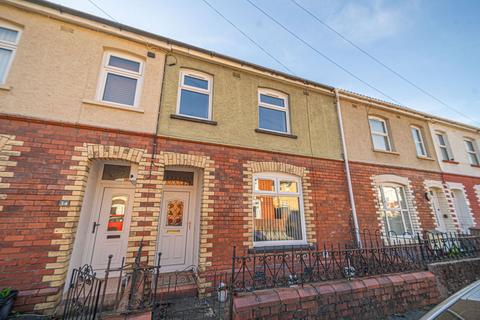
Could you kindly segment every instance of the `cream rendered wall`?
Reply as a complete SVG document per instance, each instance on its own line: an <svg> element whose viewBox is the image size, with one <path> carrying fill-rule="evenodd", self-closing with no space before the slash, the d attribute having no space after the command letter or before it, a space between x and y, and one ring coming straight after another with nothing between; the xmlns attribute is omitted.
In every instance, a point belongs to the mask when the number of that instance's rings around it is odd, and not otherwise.
<svg viewBox="0 0 480 320"><path fill-rule="evenodd" d="M431 135L429 133L428 122L421 119L398 113L393 110L385 110L372 106L353 102L345 98L341 99L343 121L346 141L350 160L375 164L393 165L401 167L418 169L423 170L436 171L440 170L434 149ZM389 131L391 144L393 145L393 152L386 152L374 151L372 143L368 118L370 116L375 116L380 117L386 120ZM419 127L421 129L428 157L418 157L416 151L411 131L411 125Z"/></svg>
<svg viewBox="0 0 480 320"><path fill-rule="evenodd" d="M442 171L448 173L472 176L480 177L480 167L474 167L470 164L464 139L469 138L474 140L475 145L479 159L480 159L480 153L478 152L480 149L480 134L472 130L463 130L459 128L438 123L430 123L431 134L435 142L435 148ZM438 146L438 142L435 135L438 130L446 134L449 146L455 162L459 163L449 163L442 161L440 150Z"/></svg>
<svg viewBox="0 0 480 320"><path fill-rule="evenodd" d="M26 116L58 121L83 124L141 132L154 133L161 88L164 54L157 50L155 58L147 58L147 47L143 45L82 27L21 10L5 5L0 5L0 21L8 21L22 27L22 33L15 57L4 87L0 91L0 113ZM105 49L113 49L136 55L145 61L144 70L145 74L138 112L102 106L90 103L95 97Z"/></svg>
<svg viewBox="0 0 480 320"><path fill-rule="evenodd" d="M294 154L334 159L341 159L341 149L337 117L333 96L308 90L298 86L224 66L192 58L176 53L173 57L169 57L167 64L177 63L173 66L167 66L164 87L159 128L160 135L205 142L216 143ZM183 69L192 69L209 74L213 77L212 120L218 122L217 126L170 118L170 114L175 114L178 101L179 72ZM291 132L297 139L255 132L258 127L258 102L257 92L258 88L269 88L288 94L289 100ZM239 74L239 78L233 75L234 72Z"/></svg>

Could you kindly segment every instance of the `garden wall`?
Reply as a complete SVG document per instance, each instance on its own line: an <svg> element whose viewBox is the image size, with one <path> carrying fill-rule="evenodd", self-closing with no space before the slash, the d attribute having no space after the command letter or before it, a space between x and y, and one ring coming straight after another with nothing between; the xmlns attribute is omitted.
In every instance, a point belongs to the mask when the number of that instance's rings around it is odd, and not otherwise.
<svg viewBox="0 0 480 320"><path fill-rule="evenodd" d="M275 319L279 318L283 319L304 318L327 319L349 318L362 319L383 319L387 315L406 312L408 310L440 302L440 297L434 273L428 272L408 273L373 277L361 279L314 283L300 287L280 288L246 293L236 298L234 302L234 319L253 319L262 318Z"/></svg>

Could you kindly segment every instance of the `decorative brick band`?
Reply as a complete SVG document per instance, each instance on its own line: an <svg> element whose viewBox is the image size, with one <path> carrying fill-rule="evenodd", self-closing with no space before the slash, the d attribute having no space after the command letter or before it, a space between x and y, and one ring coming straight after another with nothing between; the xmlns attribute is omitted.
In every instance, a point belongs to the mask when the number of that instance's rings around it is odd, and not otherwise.
<svg viewBox="0 0 480 320"><path fill-rule="evenodd" d="M12 161L11 157L16 157L20 156L20 151L13 150L15 146L22 146L24 142L15 140L15 136L3 134L0 134L0 200L4 200L7 198L7 194L2 193L1 190L9 188L11 184L1 181L5 178L11 178L14 176L14 172L8 169L14 167L18 164L16 161ZM0 213L3 208L0 204Z"/></svg>
<svg viewBox="0 0 480 320"><path fill-rule="evenodd" d="M63 196L62 200L68 201L69 205L64 207L60 207L60 211L65 211L64 215L57 218L57 222L63 226L54 229L54 234L60 234L60 237L51 240L51 246L58 248L49 252L47 256L56 258L55 262L46 265L46 269L54 269L53 275L47 275L43 276L42 281L48 283L49 287L59 289L57 294L48 297L48 302L35 305L35 310L52 309L60 302L62 295L62 288L65 283L77 228L89 173L93 160L99 159L112 160L123 160L139 164L139 172L137 180L136 193L146 179L146 165L151 163L146 158L145 150L118 146L109 146L94 144L85 144L82 146L75 147L75 151L72 160L75 164L70 166L68 170L65 170L61 173L67 175L67 180L71 181L71 184L66 185L64 189L69 193ZM140 216L139 211L140 206L135 206L136 201L134 201L134 208L132 214L132 224L136 223ZM131 243L137 240L135 232L130 232L129 239L129 251ZM146 202L150 200L147 198L139 201ZM133 256L133 252L130 252L130 256ZM127 260L129 256L127 253Z"/></svg>
<svg viewBox="0 0 480 320"><path fill-rule="evenodd" d="M304 167L295 166L290 164L277 162L255 162L249 161L243 165L244 169L243 172L244 190L243 194L244 200L243 202L244 206L245 219L244 230L245 228L244 236L245 240L243 245L249 248L253 248L253 234L254 230L253 221L253 176L255 173L270 172L285 173L297 176L301 178L302 184L303 199L305 223L306 227L306 236L309 243L316 243L316 233L314 219L314 215L312 199L313 199L309 174L309 171Z"/></svg>
<svg viewBox="0 0 480 320"><path fill-rule="evenodd" d="M213 206L214 202L213 197L214 193L213 190L214 170L215 172L214 161L207 156L194 155L169 152L161 152L159 164L161 168L159 172L163 179L163 174L165 166L185 166L203 169L203 179L201 197L200 222L199 271L204 271L207 267L211 266L211 260L212 254L211 250L212 246L211 240L213 237L211 230L213 226L211 222L214 218L210 214L214 211Z"/></svg>
<svg viewBox="0 0 480 320"><path fill-rule="evenodd" d="M394 175L372 175L371 178L372 191L374 196L375 206L377 211L377 215L378 225L381 231L385 234L387 233L386 227L384 221L382 217L384 213L383 213L380 194L379 191L379 186L384 183L392 183L400 185L405 187L405 192L407 200L407 205L413 229L413 233L421 232L422 230L421 225L418 214L417 206L413 191L410 180L407 178Z"/></svg>

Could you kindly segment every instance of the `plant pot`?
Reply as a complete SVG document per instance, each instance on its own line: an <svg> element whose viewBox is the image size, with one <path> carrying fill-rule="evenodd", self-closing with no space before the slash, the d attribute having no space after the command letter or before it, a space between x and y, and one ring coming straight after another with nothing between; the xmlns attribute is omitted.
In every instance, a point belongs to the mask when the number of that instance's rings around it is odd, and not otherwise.
<svg viewBox="0 0 480 320"><path fill-rule="evenodd" d="M17 295L18 295L18 291L14 290L12 290L8 296L4 298L0 298L0 320L6 320L13 306L14 301Z"/></svg>

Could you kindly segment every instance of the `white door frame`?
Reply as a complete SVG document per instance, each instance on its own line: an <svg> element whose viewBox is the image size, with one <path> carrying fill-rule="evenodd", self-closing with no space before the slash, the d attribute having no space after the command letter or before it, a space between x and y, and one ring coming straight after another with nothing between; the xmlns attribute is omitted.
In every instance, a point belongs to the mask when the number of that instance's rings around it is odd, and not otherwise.
<svg viewBox="0 0 480 320"><path fill-rule="evenodd" d="M131 167L130 172L136 176L136 172L137 168L135 164L121 161L101 161L97 177L88 177L97 180L95 187L95 193L93 197L93 203L91 207L91 213L86 227L87 236L83 244L84 248L83 249L81 261L82 261L82 265L87 264L91 264L91 260L93 255L93 251L97 235L98 227L94 236L91 236L92 227L94 222L98 222L100 215L100 211L103 201L104 191L106 188L119 189L126 189L134 194L136 186L129 181L122 181L124 182L102 180L102 177L105 164L120 165L127 165ZM125 226L125 230L128 238L130 230L130 225L133 208L134 197L132 197L129 204L130 210L130 216Z"/></svg>
<svg viewBox="0 0 480 320"><path fill-rule="evenodd" d="M189 204L189 212L187 224L191 225L190 230L187 230L187 238L186 255L191 258L186 259L185 268L191 265L198 266L199 237L200 233L200 183L199 181L200 171L194 168L190 168L171 166L173 167L166 167L164 171L168 170L192 172L194 173L194 177L193 186L170 186L165 184L162 193L161 211L159 216L158 231L156 249L157 255L161 249L160 238L161 240L161 224L165 218L165 213L163 209L164 205L164 196L165 192L179 192L186 191L190 193ZM160 266L161 264L160 272L169 272L176 271L183 268L181 267L176 267L162 266L162 260L160 260Z"/></svg>
<svg viewBox="0 0 480 320"><path fill-rule="evenodd" d="M433 187L429 187L429 191L432 197L432 204L435 216L437 221L437 225L436 230L440 232L447 232L447 225L443 214L438 195L439 194L437 193L442 191L437 188Z"/></svg>

